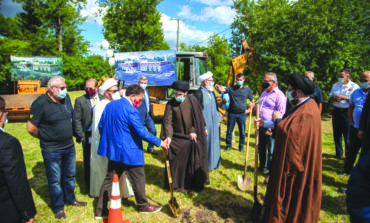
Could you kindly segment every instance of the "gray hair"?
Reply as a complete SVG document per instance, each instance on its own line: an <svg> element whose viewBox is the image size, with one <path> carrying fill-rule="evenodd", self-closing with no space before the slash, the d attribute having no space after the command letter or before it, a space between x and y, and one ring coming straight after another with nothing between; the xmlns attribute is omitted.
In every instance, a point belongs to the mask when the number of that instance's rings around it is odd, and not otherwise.
<svg viewBox="0 0 370 223"><path fill-rule="evenodd" d="M270 76L271 77L274 82L275 80L276 85L278 83L277 79L277 75L276 74L272 72L269 72L264 75L266 76Z"/></svg>
<svg viewBox="0 0 370 223"><path fill-rule="evenodd" d="M65 79L63 77L59 76L52 76L49 80L47 86L49 91L51 87L52 86L56 86L57 82L61 81L64 82L65 82Z"/></svg>
<svg viewBox="0 0 370 223"><path fill-rule="evenodd" d="M309 75L314 79L315 74L313 73L315 72L310 71L306 71L308 72L304 73Z"/></svg>
<svg viewBox="0 0 370 223"><path fill-rule="evenodd" d="M144 76L140 76L139 78L139 82L141 80L146 80L148 79Z"/></svg>

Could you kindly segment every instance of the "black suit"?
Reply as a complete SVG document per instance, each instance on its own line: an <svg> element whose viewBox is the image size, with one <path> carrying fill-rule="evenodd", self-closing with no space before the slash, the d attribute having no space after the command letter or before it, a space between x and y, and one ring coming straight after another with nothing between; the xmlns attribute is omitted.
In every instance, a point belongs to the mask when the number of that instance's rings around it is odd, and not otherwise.
<svg viewBox="0 0 370 223"><path fill-rule="evenodd" d="M5 223L13 223L22 222L22 220L28 220L32 218L36 215L36 210L28 180L27 179L26 169L24 161L22 148L18 140L14 137L0 130L0 222Z"/></svg>
<svg viewBox="0 0 370 223"><path fill-rule="evenodd" d="M83 150L84 168L84 172L85 182L88 192L90 189L90 165L91 147L91 143L89 143L89 137L91 137L91 131L88 131L92 123L92 117L93 117L91 104L89 95L85 94L85 95L79 97L75 100L74 111L75 118L74 129L77 143L82 141ZM105 96L98 94L99 101L103 100Z"/></svg>

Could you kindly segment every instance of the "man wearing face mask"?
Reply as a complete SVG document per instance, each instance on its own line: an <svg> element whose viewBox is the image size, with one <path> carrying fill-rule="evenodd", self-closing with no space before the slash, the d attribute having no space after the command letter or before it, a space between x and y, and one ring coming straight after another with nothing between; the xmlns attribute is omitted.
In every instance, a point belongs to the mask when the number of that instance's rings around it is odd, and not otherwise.
<svg viewBox="0 0 370 223"><path fill-rule="evenodd" d="M86 81L85 86L85 90L86 94L77 98L76 98L74 107L75 115L75 127L76 140L78 143L82 142L83 152L84 170L84 174L85 184L88 191L90 191L90 161L91 151L92 121L94 108L96 104L105 98L102 95L98 94L98 84L96 80L91 78Z"/></svg>
<svg viewBox="0 0 370 223"><path fill-rule="evenodd" d="M105 99L102 100L95 106L93 115L92 128L91 158L90 167L91 171L90 173L91 177L90 182L91 187L89 192L92 197L99 197L100 189L107 172L108 163L108 159L97 154L98 147L100 142L100 133L98 127L99 122L102 114L107 104L113 100L117 100L121 98L118 91L117 85L117 81L109 77L99 88L100 94L104 95ZM120 185L121 189L124 193L122 196L126 198L131 195L123 186L127 185L126 178L125 176L120 178Z"/></svg>
<svg viewBox="0 0 370 223"><path fill-rule="evenodd" d="M273 113L276 111L280 112L280 114L284 115L286 110L286 98L284 93L278 88L277 83L277 77L275 73L269 73L265 74L264 80L262 85L265 90L261 95L259 100L260 110L260 118L264 120L265 126L260 128L259 129L259 161L260 159L259 168L260 171L269 172L271 169L271 164L272 156L274 148L274 141L271 130L274 126L272 121L273 119ZM268 179L267 177L265 183Z"/></svg>
<svg viewBox="0 0 370 223"><path fill-rule="evenodd" d="M150 113L151 111L151 104L149 95L150 95L148 90L146 89L148 81L146 77L142 75L139 79L138 83L144 90L144 94L142 103L140 107L138 108L140 113L141 118L145 127L146 127L149 132L156 136L157 133L154 122L152 118ZM150 153L154 155L158 155L158 154L154 149L154 145L150 143L149 143L147 147L147 152Z"/></svg>
<svg viewBox="0 0 370 223"><path fill-rule="evenodd" d="M220 147L220 133L219 128L222 118L220 114L217 109L217 104L216 97L213 91L213 84L214 86L213 76L212 72L208 71L208 72L204 74L199 77L199 82L201 82L201 87L193 94L198 100L202 108L206 126L207 147L208 157L208 169L211 170L218 168L221 164Z"/></svg>
<svg viewBox="0 0 370 223"><path fill-rule="evenodd" d="M334 105L332 118L333 136L335 145L336 157L339 160L343 155L342 136L343 134L345 145L345 155L347 159L349 148L349 123L348 110L350 98L352 94L359 86L355 83L350 80L351 70L349 69L343 69L339 72L338 79L338 83L334 84L330 93L330 100L334 102Z"/></svg>
<svg viewBox="0 0 370 223"><path fill-rule="evenodd" d="M5 109L5 101L0 95L0 174L0 216L1 222L6 223L20 222L31 223L36 215L36 208L34 203L30 186L27 177L26 168L24 160L22 148L20 142L14 137L8 134L4 130L4 128L7 123L7 112Z"/></svg>
<svg viewBox="0 0 370 223"><path fill-rule="evenodd" d="M117 173L119 178L124 172L131 183L140 214L141 213L154 213L160 211L162 207L150 204L147 200L145 192L145 175L143 165L145 164L144 159L144 152L142 144L142 140L152 143L158 147L160 146L165 149L168 149L168 140L162 141L147 131L143 125L138 108L142 102L144 90L138 85L130 85L125 92L126 96L118 100L112 101L106 105L100 120L98 127L101 134L101 138L98 150L98 155L103 156L108 158L108 168L107 173L101 188L96 210L96 217L104 217L108 216L108 209L107 205L111 195L113 174Z"/></svg>
<svg viewBox="0 0 370 223"><path fill-rule="evenodd" d="M242 152L244 151L245 137L245 132L246 114L248 114L254 106L254 101L252 93L249 88L244 86L244 79L245 81L244 75L241 73L236 75L236 85L230 87L224 88L218 85L215 86L215 89L220 92L225 92L229 94L230 102L228 110L227 122L226 145L226 149L223 151L225 152L229 151L232 147L232 133L235 126L235 121L238 125L239 131L239 151ZM247 98L250 102L247 108Z"/></svg>
<svg viewBox="0 0 370 223"><path fill-rule="evenodd" d="M315 100L318 105L321 114L322 108L322 106L323 98L321 90L319 86L315 85L315 92L310 97ZM314 72L310 71L308 71L305 73L305 77L314 82L315 76Z"/></svg>
<svg viewBox="0 0 370 223"><path fill-rule="evenodd" d="M317 103L309 97L314 92L315 86L313 82L306 79L303 75L297 74L292 74L289 78L288 96L289 100L294 106L289 112L285 113L284 118L281 120L281 116L280 112L275 112L274 116L275 128L275 148L273 156L270 178L267 187L264 202L265 209L264 222L300 222L305 223L318 222L321 203L322 167L321 118ZM257 119L255 123L260 126L264 124L263 120ZM278 119L280 120L279 124L277 124Z"/></svg>
<svg viewBox="0 0 370 223"><path fill-rule="evenodd" d="M349 142L350 144L348 153L346 157L344 168L344 172L340 173L340 175L348 175L351 171L356 160L357 154L361 147L362 143L361 139L358 138L358 134L360 123L361 113L362 113L367 96L370 89L369 82L370 84L370 72L363 72L360 77L361 87L357 89L352 93L351 98L349 105L348 113L350 128L350 135ZM362 150L360 155L360 159L366 155L366 151Z"/></svg>
<svg viewBox="0 0 370 223"><path fill-rule="evenodd" d="M186 193L191 190L200 191L204 188L204 184L208 181L208 166L207 143L205 132L205 123L201 106L196 98L192 95L188 95L189 83L185 81L175 81L172 85L175 97L170 100L166 106L162 125L161 138L169 140L171 143L168 153L173 183L173 189L183 193ZM167 171L165 171L165 187L168 188L168 182Z"/></svg>
<svg viewBox="0 0 370 223"><path fill-rule="evenodd" d="M31 105L30 116L27 125L28 132L34 137L40 139L40 145L49 186L49 190L51 202L51 206L56 218L61 219L66 218L64 210L64 204L80 207L86 206L86 202L77 201L74 193L75 183L75 160L76 154L73 139L73 110L70 98L67 93L67 89L64 78L59 76L54 76L49 79L47 93L38 97Z"/></svg>

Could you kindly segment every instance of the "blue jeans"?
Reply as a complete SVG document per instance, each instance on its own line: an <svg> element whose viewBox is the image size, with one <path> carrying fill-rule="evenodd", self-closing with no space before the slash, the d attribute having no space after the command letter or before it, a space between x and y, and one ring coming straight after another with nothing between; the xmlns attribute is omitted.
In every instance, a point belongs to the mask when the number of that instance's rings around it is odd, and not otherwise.
<svg viewBox="0 0 370 223"><path fill-rule="evenodd" d="M238 114L228 113L227 122L227 128L226 141L226 145L227 147L231 147L232 141L232 132L235 126L235 121L238 125L239 131L239 150L240 150L244 149L245 139L245 135L246 135L245 131L246 119L246 115L247 114L243 113Z"/></svg>
<svg viewBox="0 0 370 223"><path fill-rule="evenodd" d="M76 200L74 192L75 184L75 158L76 154L74 145L70 148L61 150L50 151L42 149L42 153L49 187L49 191L52 209L54 213L64 210L64 200L68 205L73 204Z"/></svg>
<svg viewBox="0 0 370 223"><path fill-rule="evenodd" d="M149 132L155 136L156 136L157 132L155 126L155 124L152 118L151 117L147 117L145 121L144 127L145 126ZM154 149L154 145L152 143L148 143L148 144L147 150L150 151L148 150L152 150Z"/></svg>
<svg viewBox="0 0 370 223"><path fill-rule="evenodd" d="M259 128L259 144L258 148L259 152L259 159L260 161L259 168L262 172L263 171L267 169L269 172L271 169L271 164L274 147L274 137L273 139L272 135L266 135L266 130L267 132L268 128ZM267 158L267 163L266 161ZM267 154L266 152L267 150Z"/></svg>

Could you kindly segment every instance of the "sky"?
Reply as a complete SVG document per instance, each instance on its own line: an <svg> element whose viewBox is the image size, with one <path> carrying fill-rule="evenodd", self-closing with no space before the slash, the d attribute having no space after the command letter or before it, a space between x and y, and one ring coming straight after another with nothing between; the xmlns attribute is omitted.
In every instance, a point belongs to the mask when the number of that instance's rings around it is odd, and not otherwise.
<svg viewBox="0 0 370 223"><path fill-rule="evenodd" d="M171 49L176 49L177 29L177 21L173 19L180 19L180 31L179 42L183 42L187 45L206 45L209 37L215 33L226 36L227 38L231 37L231 33L230 26L236 14L231 7L233 5L232 0L164 0L157 6L157 10L161 13L161 21L165 39L169 44ZM106 9L98 7L97 0L87 0L87 5L80 11L81 15L87 17L86 21L80 26L83 37L91 43L89 49L92 54L99 54L104 55L106 50L101 47L103 41L104 41L102 17L97 15L99 8L104 12ZM10 0L2 0L1 5L1 13L7 16L13 16L18 12L22 10L21 5Z"/></svg>

